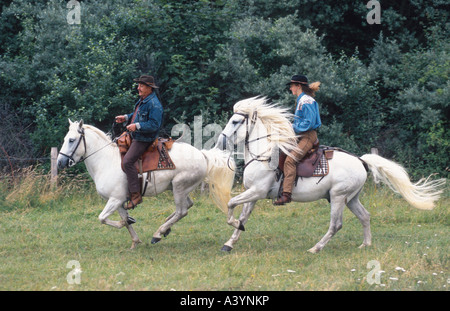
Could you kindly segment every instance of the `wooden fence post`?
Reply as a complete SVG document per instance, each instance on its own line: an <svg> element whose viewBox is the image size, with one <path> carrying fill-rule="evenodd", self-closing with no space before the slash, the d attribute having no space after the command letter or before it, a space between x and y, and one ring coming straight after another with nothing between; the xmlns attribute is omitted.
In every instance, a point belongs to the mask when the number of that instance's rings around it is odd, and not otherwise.
<svg viewBox="0 0 450 311"><path fill-rule="evenodd" d="M57 184L57 173L58 175L57 162L58 152L57 147L52 147L51 150L51 185L54 186Z"/></svg>

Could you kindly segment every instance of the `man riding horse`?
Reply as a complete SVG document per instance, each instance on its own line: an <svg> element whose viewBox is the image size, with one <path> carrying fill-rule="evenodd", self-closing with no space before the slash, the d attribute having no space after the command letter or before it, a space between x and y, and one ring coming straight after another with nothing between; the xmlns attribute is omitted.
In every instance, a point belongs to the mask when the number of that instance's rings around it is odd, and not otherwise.
<svg viewBox="0 0 450 311"><path fill-rule="evenodd" d="M140 184L137 171L134 165L139 158L152 144L158 136L161 127L163 115L163 108L158 98L153 90L159 88L155 84L153 76L144 75L133 80L139 84L137 88L140 98L135 105L134 113L124 115L116 116L115 121L119 123L127 122L127 130L131 133L132 143L123 160L123 166L127 177L130 196L127 204L125 208L130 210L142 202L142 197L140 191Z"/></svg>

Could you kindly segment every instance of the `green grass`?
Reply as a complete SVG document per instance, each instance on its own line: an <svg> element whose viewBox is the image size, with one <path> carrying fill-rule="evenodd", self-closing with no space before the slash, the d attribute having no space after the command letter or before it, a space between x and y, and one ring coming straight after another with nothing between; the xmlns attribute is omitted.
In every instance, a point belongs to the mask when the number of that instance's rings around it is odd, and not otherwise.
<svg viewBox="0 0 450 311"><path fill-rule="evenodd" d="M0 290L178 290L211 290L278 291L315 290L377 291L392 290L432 290L447 291L450 285L449 264L449 211L448 194L444 195L433 211L417 211L389 190L367 182L361 200L372 216L373 246L358 250L363 238L361 224L347 209L344 215L344 226L318 255L306 252L327 232L330 214L328 202L323 200L307 204L293 203L283 207L274 207L267 199L258 203L232 253L224 253L219 250L234 230L226 224L226 215L210 203L208 198L197 193L192 196L195 203L187 216L174 226L171 234L156 245L149 244L153 234L173 210L172 193L167 192L155 198L147 198L131 215L138 220L134 227L143 243L130 252L131 241L127 230L101 225L97 218L106 203L95 192L90 182L80 181L75 186L72 182L53 190L44 183L36 182L34 188L21 184L12 189L3 183L0 188L2 203L0 209ZM78 260L82 271L80 284L68 284L67 277L72 268L66 266L70 260ZM372 269L366 265L373 260L378 261L382 271L380 284L368 284L368 274Z"/></svg>

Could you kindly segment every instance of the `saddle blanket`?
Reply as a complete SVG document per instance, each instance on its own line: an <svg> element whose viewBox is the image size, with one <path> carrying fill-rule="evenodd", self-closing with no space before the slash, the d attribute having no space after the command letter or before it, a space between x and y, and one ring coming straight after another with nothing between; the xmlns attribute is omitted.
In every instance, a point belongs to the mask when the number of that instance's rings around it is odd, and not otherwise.
<svg viewBox="0 0 450 311"><path fill-rule="evenodd" d="M329 165L328 160L332 159L333 155L333 150L326 149L322 148L318 148L309 153L298 163L297 168L297 177L321 177L326 176L329 172ZM281 152L280 159L278 169L283 172L284 163L287 155Z"/></svg>
<svg viewBox="0 0 450 311"><path fill-rule="evenodd" d="M325 155L325 153L324 152L320 158L319 163L316 167L313 172L312 177L317 177L326 176L329 172L329 167L328 160ZM297 175L300 176L302 175Z"/></svg>
<svg viewBox="0 0 450 311"><path fill-rule="evenodd" d="M171 139L170 143L163 141L161 147L157 147L158 152L159 150L159 154L158 161L156 167L152 167L151 163L150 162L148 166L145 167L148 169L143 171L160 170L171 169L175 169L176 167L171 158L168 151L169 151L171 147L173 143ZM169 145L170 144L170 148L169 148L168 144Z"/></svg>

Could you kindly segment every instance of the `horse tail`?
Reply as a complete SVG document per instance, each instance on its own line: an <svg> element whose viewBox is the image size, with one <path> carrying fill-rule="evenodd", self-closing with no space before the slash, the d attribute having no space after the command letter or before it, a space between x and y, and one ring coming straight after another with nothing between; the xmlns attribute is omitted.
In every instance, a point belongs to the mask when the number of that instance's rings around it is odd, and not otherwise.
<svg viewBox="0 0 450 311"><path fill-rule="evenodd" d="M213 149L201 151L207 160L207 176L205 180L209 185L209 191L217 206L224 212L228 210L228 203L231 198L231 191L233 186L235 173L235 164L233 158L229 156L229 154L214 147Z"/></svg>
<svg viewBox="0 0 450 311"><path fill-rule="evenodd" d="M431 210L434 206L434 202L440 198L440 195L443 191L442 186L446 183L446 179L444 178L436 180L429 180L432 175L427 178L422 178L416 184L411 183L408 173L406 171L401 165L374 154L366 154L361 157L362 160L368 164L371 171L372 171L375 182L378 183L380 180L389 186L393 191L402 195L407 202L416 208L426 210Z"/></svg>

